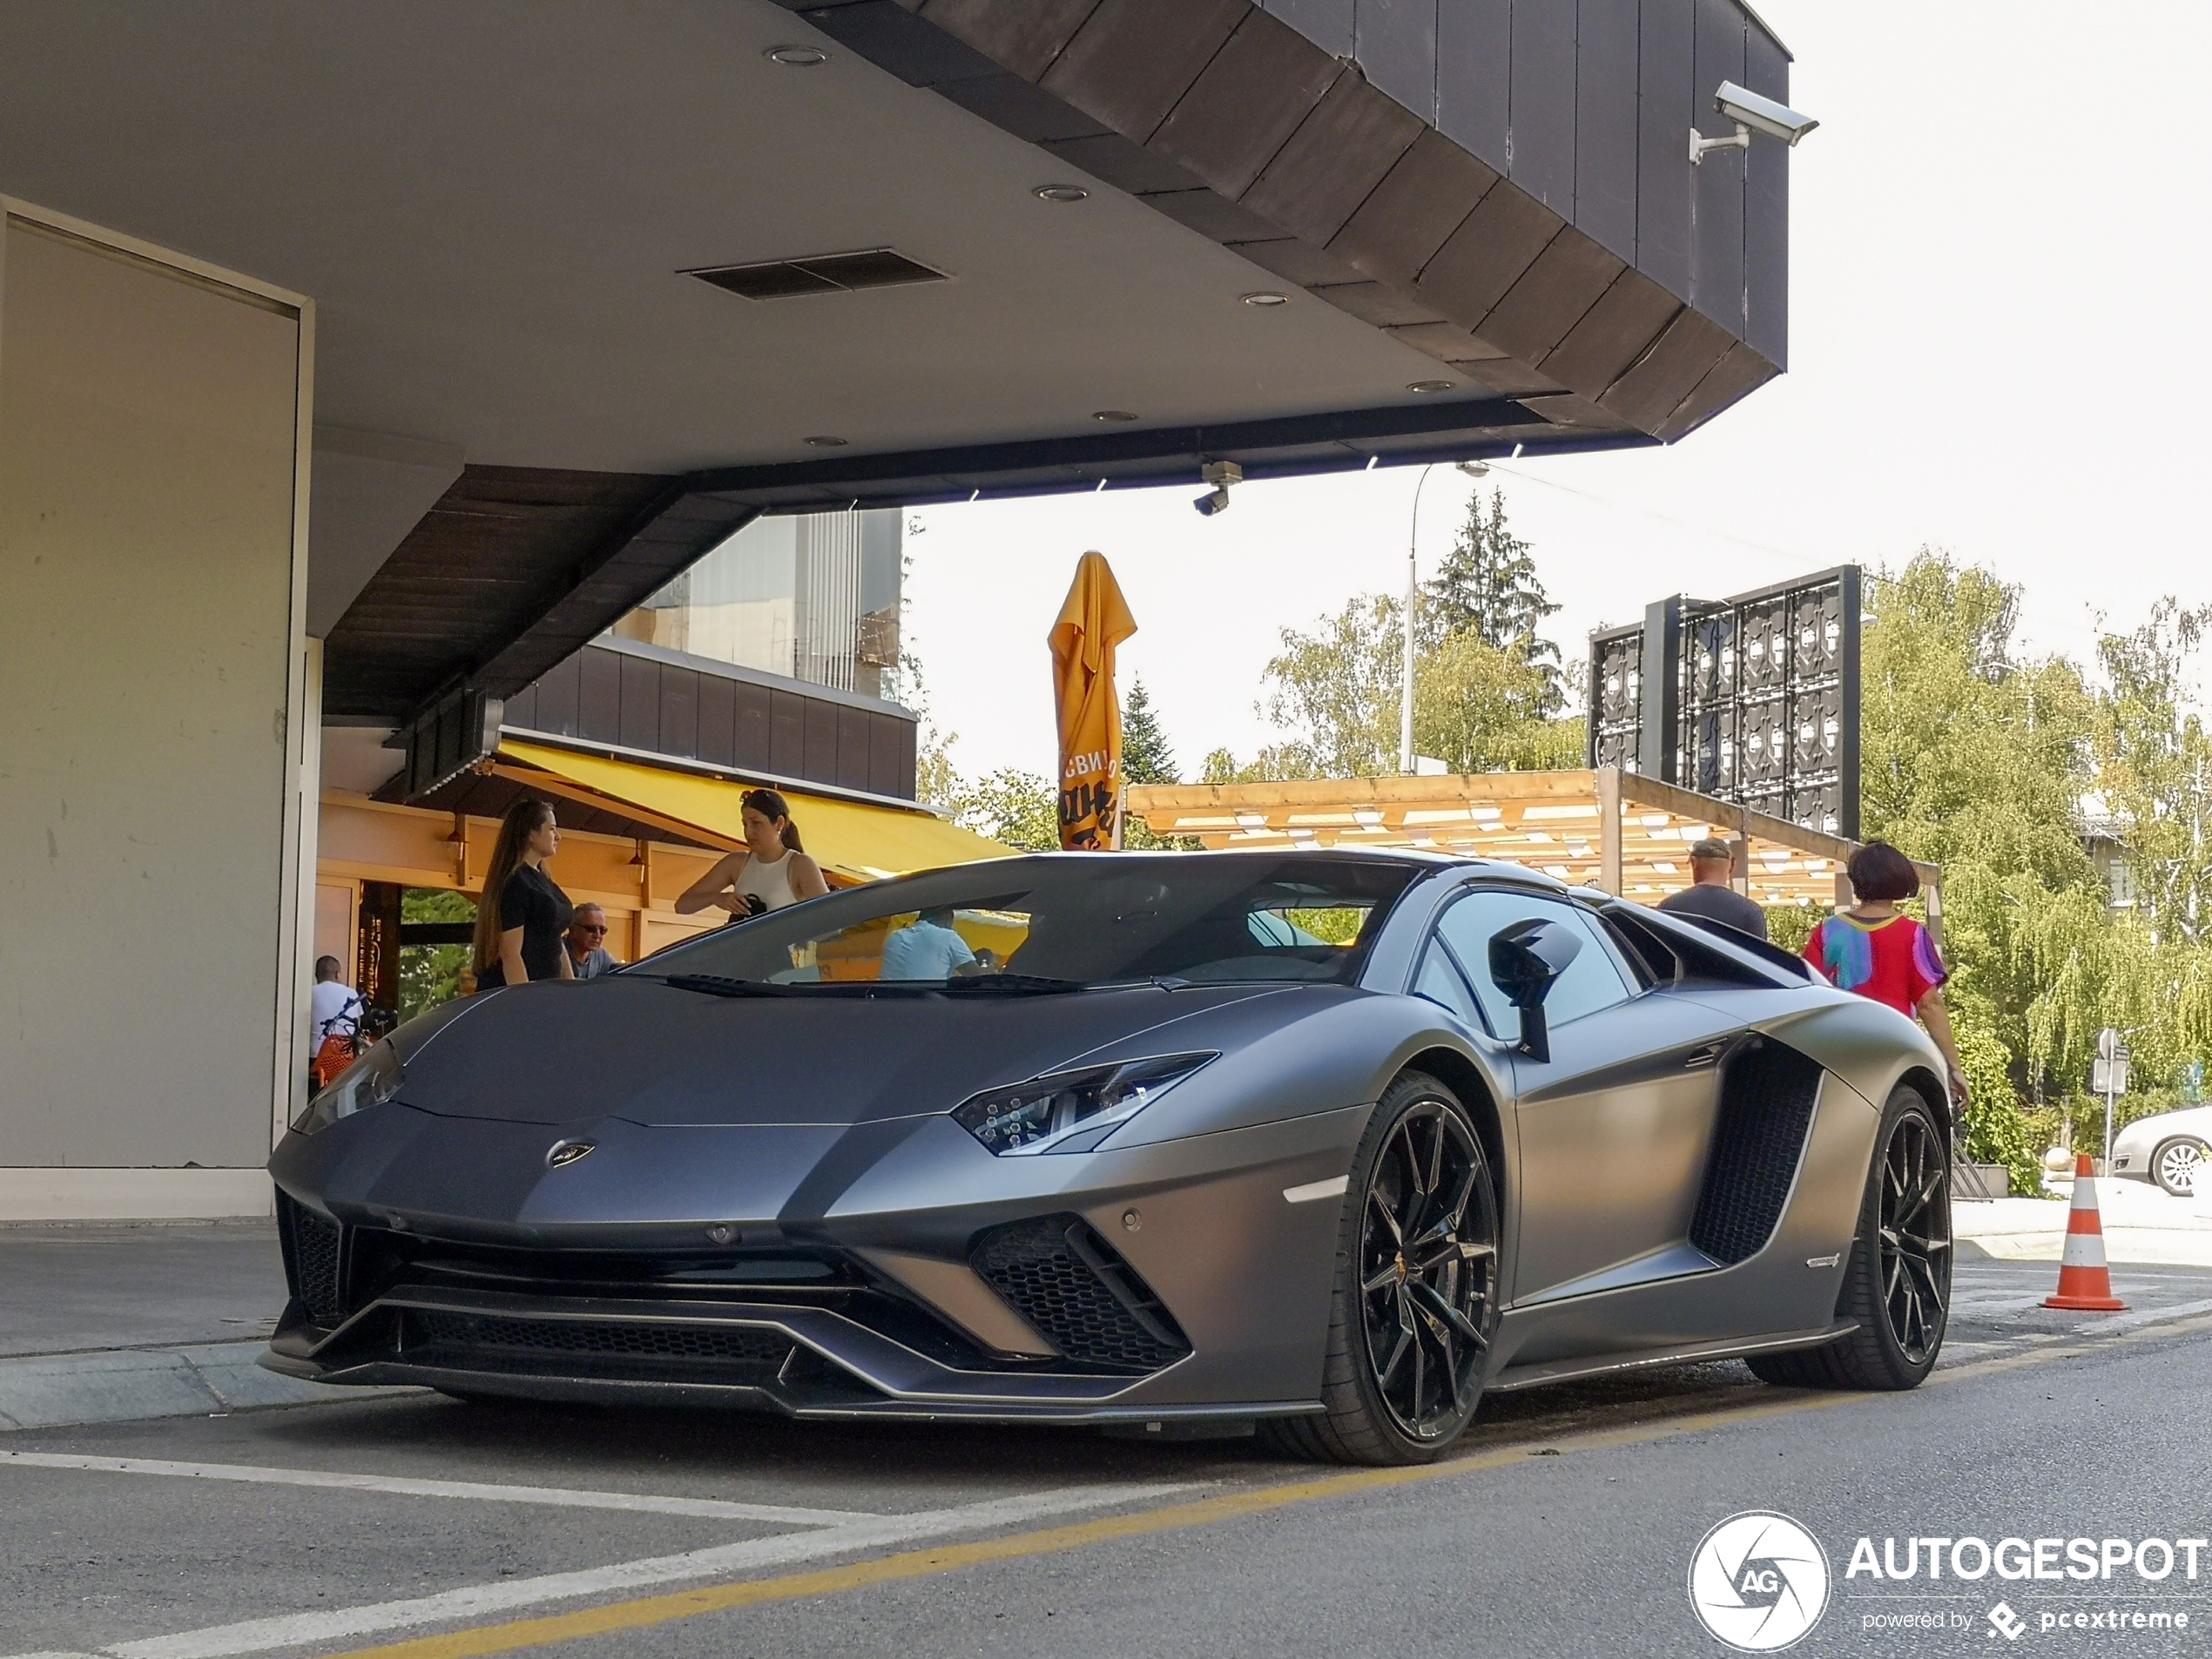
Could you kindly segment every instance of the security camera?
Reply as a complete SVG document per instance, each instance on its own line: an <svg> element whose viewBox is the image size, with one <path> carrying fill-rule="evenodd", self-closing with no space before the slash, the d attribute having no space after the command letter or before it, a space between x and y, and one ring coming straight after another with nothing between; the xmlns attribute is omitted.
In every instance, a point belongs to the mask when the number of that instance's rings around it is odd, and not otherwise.
<svg viewBox="0 0 2212 1659"><path fill-rule="evenodd" d="M1791 147L1819 125L1817 120L1735 84L1723 81L1715 95L1715 108L1737 125L1733 137L1716 139L1705 138L1693 128L1690 133L1689 158L1693 165L1701 165L1704 154L1710 150L1731 147L1749 150L1753 131L1780 140Z"/></svg>
<svg viewBox="0 0 2212 1659"><path fill-rule="evenodd" d="M1243 480L1242 468L1238 463L1222 462L1207 463L1203 467L1202 476L1213 489L1192 504L1202 516L1211 516L1226 509L1230 504L1230 486Z"/></svg>

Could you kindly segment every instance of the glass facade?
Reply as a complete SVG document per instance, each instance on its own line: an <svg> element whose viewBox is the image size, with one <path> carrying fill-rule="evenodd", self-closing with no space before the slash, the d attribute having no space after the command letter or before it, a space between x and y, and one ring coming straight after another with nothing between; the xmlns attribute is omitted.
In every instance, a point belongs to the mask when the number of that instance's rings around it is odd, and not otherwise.
<svg viewBox="0 0 2212 1659"><path fill-rule="evenodd" d="M617 624L614 634L698 656L871 697L891 698L900 651L903 519L896 509L760 518L730 538Z"/></svg>

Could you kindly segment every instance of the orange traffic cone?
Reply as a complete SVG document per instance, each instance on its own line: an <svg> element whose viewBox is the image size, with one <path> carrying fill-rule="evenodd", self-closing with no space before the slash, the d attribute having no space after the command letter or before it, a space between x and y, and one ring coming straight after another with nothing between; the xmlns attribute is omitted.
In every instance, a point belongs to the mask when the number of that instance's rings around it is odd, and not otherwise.
<svg viewBox="0 0 2212 1659"><path fill-rule="evenodd" d="M2093 1159L2085 1154L2078 1158L2067 1235L2056 1292L2041 1305L2047 1308L2083 1311L2116 1311L2128 1306L2113 1294L2102 1239Z"/></svg>

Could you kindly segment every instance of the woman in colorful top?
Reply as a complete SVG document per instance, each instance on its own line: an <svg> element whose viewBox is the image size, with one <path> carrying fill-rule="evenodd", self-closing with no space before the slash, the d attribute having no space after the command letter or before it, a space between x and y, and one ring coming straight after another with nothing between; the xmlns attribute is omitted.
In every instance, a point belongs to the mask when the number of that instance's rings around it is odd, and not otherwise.
<svg viewBox="0 0 2212 1659"><path fill-rule="evenodd" d="M1858 901L1851 911L1827 919L1816 929L1804 953L1809 962L1840 988L1857 993L1922 1020L1946 1061L1951 1092L1962 1103L1969 1093L1940 990L1949 976L1925 928L1895 907L1918 893L1920 880L1912 863L1892 846L1878 841L1863 846L1847 862L1847 873Z"/></svg>

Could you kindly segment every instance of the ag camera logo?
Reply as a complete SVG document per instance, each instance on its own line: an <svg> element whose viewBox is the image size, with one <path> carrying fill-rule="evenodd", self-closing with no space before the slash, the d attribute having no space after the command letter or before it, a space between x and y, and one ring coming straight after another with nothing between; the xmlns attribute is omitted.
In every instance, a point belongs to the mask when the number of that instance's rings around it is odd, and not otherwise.
<svg viewBox="0 0 2212 1659"><path fill-rule="evenodd" d="M1830 1568L1825 1554L1810 1533L1792 1519L1772 1512L1750 1511L1724 1519L1704 1536L1693 1554L1689 1574L1689 1600L1699 1621L1713 1637L1738 1651L1764 1653L1788 1648L1810 1632L1824 1612L1830 1595Z"/></svg>

